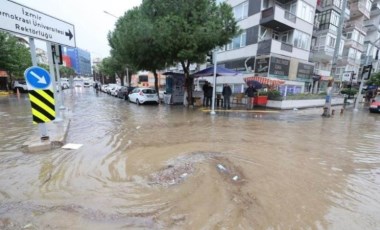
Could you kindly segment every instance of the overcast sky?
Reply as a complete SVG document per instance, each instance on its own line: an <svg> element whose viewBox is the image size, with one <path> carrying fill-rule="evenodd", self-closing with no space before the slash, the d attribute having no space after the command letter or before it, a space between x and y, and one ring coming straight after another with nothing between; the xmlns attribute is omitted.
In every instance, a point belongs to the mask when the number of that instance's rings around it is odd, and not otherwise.
<svg viewBox="0 0 380 230"><path fill-rule="evenodd" d="M127 11L132 8L141 4L142 0L13 0L13 1L57 18L72 24L75 26L76 47L89 51L92 59L99 57L103 58L109 56L110 47L108 46L107 35L109 31L113 30L117 19L103 12L106 11L118 17L123 15ZM46 50L46 43L36 42L36 46Z"/></svg>

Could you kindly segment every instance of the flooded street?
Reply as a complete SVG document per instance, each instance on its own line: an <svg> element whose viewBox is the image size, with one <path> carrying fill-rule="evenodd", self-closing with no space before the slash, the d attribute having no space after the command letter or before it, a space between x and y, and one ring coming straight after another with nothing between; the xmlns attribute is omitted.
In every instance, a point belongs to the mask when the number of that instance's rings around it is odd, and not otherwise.
<svg viewBox="0 0 380 230"><path fill-rule="evenodd" d="M31 123L30 104L26 95L5 97L0 98L0 229L243 229L380 229L380 114L370 114L364 108L356 112L350 110L331 118L321 118L322 109L255 113L249 112L217 112L217 116L211 116L199 108L187 109L182 106L156 105L139 106L100 92L97 96L92 89L65 90L65 105L68 105L71 121L66 143L84 144L81 148L74 150L59 149L37 154L23 154L18 147L38 128Z"/></svg>

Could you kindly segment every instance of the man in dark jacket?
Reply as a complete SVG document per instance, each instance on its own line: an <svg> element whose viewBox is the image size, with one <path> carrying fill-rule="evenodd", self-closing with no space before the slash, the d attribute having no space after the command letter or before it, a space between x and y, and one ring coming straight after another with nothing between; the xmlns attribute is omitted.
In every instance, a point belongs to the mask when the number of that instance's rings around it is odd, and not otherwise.
<svg viewBox="0 0 380 230"><path fill-rule="evenodd" d="M208 86L206 92L206 107L212 106L212 102L213 88L212 86L208 84Z"/></svg>
<svg viewBox="0 0 380 230"><path fill-rule="evenodd" d="M247 89L246 89L245 93L248 97L247 105L247 109L253 109L254 99L254 97L257 91L253 86L251 83Z"/></svg>
<svg viewBox="0 0 380 230"><path fill-rule="evenodd" d="M230 98L232 94L232 92L231 88L228 84L224 84L223 91L222 89L222 94L224 98L224 109L229 108L227 109L231 109L230 104Z"/></svg>
<svg viewBox="0 0 380 230"><path fill-rule="evenodd" d="M206 81L202 88L202 89L204 93L203 102L203 106L206 106L207 96L207 92L209 85L207 81Z"/></svg>

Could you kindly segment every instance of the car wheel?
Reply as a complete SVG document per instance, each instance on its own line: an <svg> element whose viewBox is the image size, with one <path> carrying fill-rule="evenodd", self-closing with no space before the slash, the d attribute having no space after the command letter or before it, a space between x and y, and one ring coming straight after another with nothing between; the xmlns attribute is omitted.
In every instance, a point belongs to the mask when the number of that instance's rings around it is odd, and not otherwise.
<svg viewBox="0 0 380 230"><path fill-rule="evenodd" d="M137 99L136 98L136 103L137 105L141 105L140 101Z"/></svg>

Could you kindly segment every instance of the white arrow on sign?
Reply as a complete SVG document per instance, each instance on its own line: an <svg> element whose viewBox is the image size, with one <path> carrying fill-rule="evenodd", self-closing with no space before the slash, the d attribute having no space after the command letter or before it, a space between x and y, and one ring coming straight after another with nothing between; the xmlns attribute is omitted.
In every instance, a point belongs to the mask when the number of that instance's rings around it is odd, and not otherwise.
<svg viewBox="0 0 380 230"><path fill-rule="evenodd" d="M43 76L41 77L37 75L37 74L32 71L30 72L31 74L32 75L36 78L38 79L38 83L42 84L46 84L47 83L45 77Z"/></svg>

